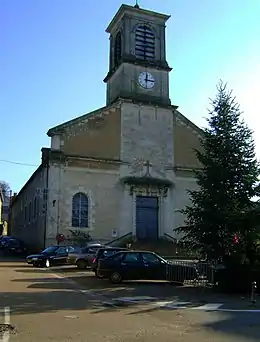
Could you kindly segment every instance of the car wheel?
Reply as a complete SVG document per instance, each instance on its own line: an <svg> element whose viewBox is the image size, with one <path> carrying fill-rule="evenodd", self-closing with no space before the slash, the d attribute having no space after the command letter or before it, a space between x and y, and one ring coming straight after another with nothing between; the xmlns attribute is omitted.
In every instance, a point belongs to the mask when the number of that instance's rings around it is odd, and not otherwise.
<svg viewBox="0 0 260 342"><path fill-rule="evenodd" d="M50 260L48 259L46 259L45 263L45 267L48 268L51 266Z"/></svg>
<svg viewBox="0 0 260 342"><path fill-rule="evenodd" d="M101 275L100 275L97 269L95 269L94 274L95 272L95 276L99 279L101 279L105 277Z"/></svg>
<svg viewBox="0 0 260 342"><path fill-rule="evenodd" d="M88 264L85 260L79 260L76 262L76 266L80 269L84 269L87 268Z"/></svg>
<svg viewBox="0 0 260 342"><path fill-rule="evenodd" d="M117 284L122 282L122 277L120 273L118 272L113 272L110 276L109 278L110 280L113 284Z"/></svg>

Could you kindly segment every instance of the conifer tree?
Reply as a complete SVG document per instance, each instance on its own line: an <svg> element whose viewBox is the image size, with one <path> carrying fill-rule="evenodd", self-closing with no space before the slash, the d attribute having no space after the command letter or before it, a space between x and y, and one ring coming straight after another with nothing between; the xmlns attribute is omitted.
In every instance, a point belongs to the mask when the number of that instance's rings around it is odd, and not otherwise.
<svg viewBox="0 0 260 342"><path fill-rule="evenodd" d="M182 211L186 219L185 226L178 229L184 236L183 240L189 248L192 248L214 259L222 257L228 253L231 254L239 248L247 244L246 235L252 239L252 234L245 234L256 227L251 223L245 227L245 217L252 208L252 199L259 194L258 179L260 171L255 152L255 147L251 131L243 121L238 103L232 95L232 91L228 91L225 84L221 81L217 86L217 94L215 99L211 101L212 108L207 119L208 125L201 140L201 148L195 152L202 168L196 172L198 189L189 192L191 204Z"/></svg>

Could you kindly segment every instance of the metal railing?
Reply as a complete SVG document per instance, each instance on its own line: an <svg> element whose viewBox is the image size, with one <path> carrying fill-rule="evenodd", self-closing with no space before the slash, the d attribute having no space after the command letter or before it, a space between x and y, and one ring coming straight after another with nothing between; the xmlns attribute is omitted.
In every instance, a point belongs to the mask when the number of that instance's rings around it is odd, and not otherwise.
<svg viewBox="0 0 260 342"><path fill-rule="evenodd" d="M171 260L166 267L166 280L172 282L181 283L189 285L206 287L210 286L210 287L214 285L214 278L215 268L212 263L196 261L184 260Z"/></svg>

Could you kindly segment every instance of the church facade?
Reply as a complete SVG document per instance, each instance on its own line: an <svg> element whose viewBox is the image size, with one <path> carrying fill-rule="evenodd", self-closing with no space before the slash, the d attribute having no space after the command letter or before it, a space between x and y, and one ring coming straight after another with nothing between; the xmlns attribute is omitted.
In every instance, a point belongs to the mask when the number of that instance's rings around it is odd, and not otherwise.
<svg viewBox="0 0 260 342"><path fill-rule="evenodd" d="M106 106L50 129L47 134L51 139L51 148L42 148L42 164L13 201L12 210L12 232L26 237L32 245L36 240L38 245L49 245L55 242L56 234L62 234L66 237L74 231L89 233L92 238L109 241L129 234L139 240L178 239L174 229L184 224L184 217L178 212L189 203L187 190L196 188L196 181L193 171L200 167L194 152L194 148L199 148L199 140L203 132L179 112L177 106L171 104L169 93L169 74L171 70L166 59L165 26L170 16L122 4L106 30L110 37L109 70L104 80L107 86Z"/></svg>

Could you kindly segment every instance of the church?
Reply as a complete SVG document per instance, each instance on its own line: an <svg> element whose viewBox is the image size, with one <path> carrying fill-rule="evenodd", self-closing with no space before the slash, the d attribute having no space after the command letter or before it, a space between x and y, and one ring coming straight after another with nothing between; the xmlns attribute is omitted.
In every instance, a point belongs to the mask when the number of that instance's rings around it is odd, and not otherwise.
<svg viewBox="0 0 260 342"><path fill-rule="evenodd" d="M13 200L11 211L11 233L23 239L27 244L40 248L56 243L56 237L61 234L68 239L73 231L87 233L95 240L109 241L127 236L139 240L178 239L174 229L183 225L185 218L178 212L189 203L188 189L195 189L197 185L193 170L200 167L193 150L199 148L202 131L178 111L178 107L171 103L169 95L169 75L172 70L167 61L165 33L166 23L171 16L143 9L138 6L122 5L106 29L110 39L109 70L104 79L107 88L106 97L106 106L50 129L47 133L51 140L51 148L42 148L42 163Z"/></svg>

